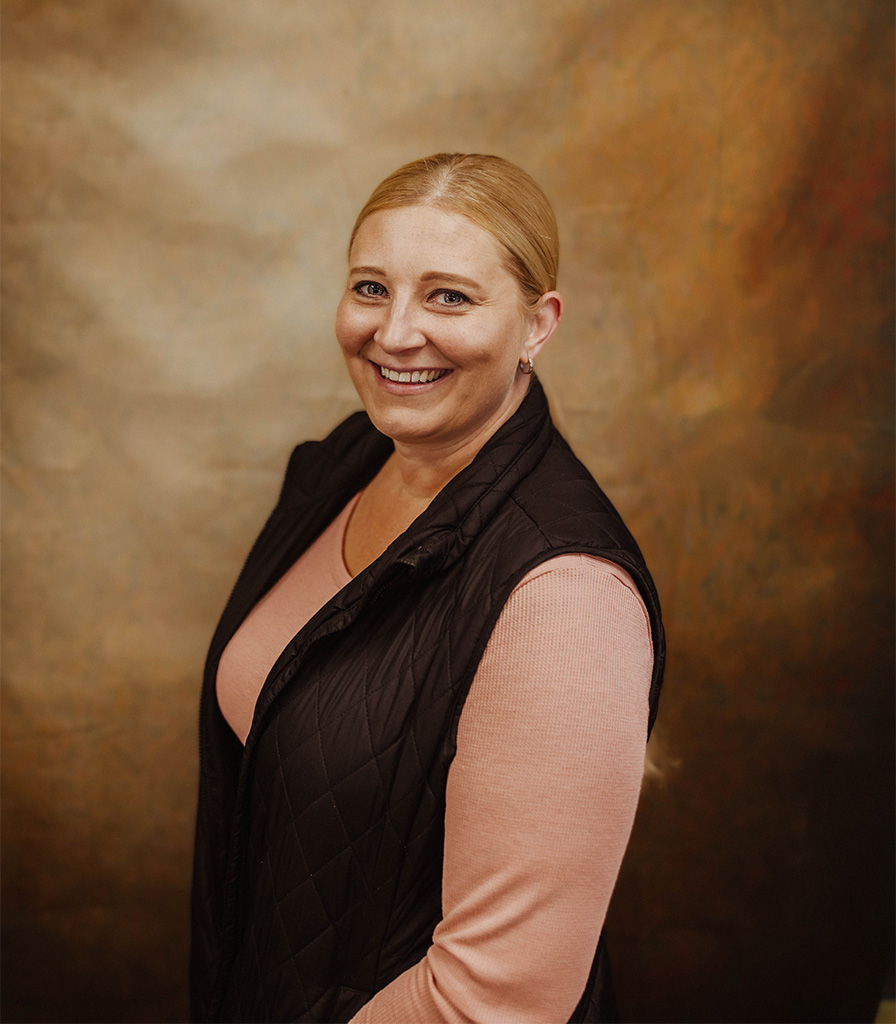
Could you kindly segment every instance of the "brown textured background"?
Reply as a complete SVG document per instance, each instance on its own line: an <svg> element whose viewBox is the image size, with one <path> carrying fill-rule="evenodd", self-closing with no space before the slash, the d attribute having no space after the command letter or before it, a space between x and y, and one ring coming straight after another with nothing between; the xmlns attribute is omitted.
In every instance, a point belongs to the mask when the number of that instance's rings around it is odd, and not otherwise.
<svg viewBox="0 0 896 1024"><path fill-rule="evenodd" d="M892 947L893 663L893 5L887 0L454 0L314 3L285 0L12 0L3 3L4 142L3 1016L6 1021L183 1021L188 892L196 762L194 721L204 649L239 564L274 498L291 445L325 432L357 405L331 336L349 224L372 185L401 162L440 149L497 152L526 166L554 200L561 224L567 319L538 368L571 442L623 511L653 566L669 627L669 668L656 736L667 776L646 790L609 924L624 1018L642 1021L858 1021L872 1017Z"/></svg>

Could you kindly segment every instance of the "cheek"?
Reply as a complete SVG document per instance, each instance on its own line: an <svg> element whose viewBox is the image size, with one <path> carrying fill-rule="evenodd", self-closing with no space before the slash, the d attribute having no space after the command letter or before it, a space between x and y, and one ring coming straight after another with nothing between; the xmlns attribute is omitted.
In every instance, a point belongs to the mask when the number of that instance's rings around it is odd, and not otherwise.
<svg viewBox="0 0 896 1024"><path fill-rule="evenodd" d="M470 349L470 358L478 364L490 365L514 372L518 364L519 355L527 334L524 322L518 316L507 316L488 325L488 329L480 334Z"/></svg>
<svg viewBox="0 0 896 1024"><path fill-rule="evenodd" d="M343 299L337 308L335 323L335 330L338 342L344 351L348 352L356 349L363 340L364 334L364 317L349 299Z"/></svg>

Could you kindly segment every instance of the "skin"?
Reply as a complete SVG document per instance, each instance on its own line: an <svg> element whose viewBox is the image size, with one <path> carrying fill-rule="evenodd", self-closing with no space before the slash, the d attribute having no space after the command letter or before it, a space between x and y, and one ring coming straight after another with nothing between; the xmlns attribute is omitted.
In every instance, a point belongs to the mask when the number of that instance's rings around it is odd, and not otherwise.
<svg viewBox="0 0 896 1024"><path fill-rule="evenodd" d="M463 216L427 204L379 211L364 220L352 245L346 289L337 311L336 334L353 382L374 425L396 443L394 453L361 496L347 528L344 553L348 571L356 575L403 532L453 476L469 464L488 439L516 410L529 387L529 378L518 371L520 363L534 358L559 324L563 304L558 292L544 293L535 312L526 309L519 284L504 266L501 247L492 234ZM429 383L384 380L380 367L402 374L437 370L443 375Z"/></svg>

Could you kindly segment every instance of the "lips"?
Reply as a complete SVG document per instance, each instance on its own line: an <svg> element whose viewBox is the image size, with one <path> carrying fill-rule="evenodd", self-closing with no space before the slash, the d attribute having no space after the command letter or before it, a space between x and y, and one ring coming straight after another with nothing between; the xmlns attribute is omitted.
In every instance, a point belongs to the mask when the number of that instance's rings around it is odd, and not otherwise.
<svg viewBox="0 0 896 1024"><path fill-rule="evenodd" d="M382 378L396 383L423 384L430 383L441 378L452 371L448 369L432 369L405 371L393 370L380 365L378 369Z"/></svg>

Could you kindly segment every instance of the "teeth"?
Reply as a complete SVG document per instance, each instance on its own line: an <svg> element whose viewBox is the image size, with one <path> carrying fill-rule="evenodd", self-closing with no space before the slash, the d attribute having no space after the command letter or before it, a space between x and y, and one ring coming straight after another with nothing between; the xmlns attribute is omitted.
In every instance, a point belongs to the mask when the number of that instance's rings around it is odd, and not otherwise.
<svg viewBox="0 0 896 1024"><path fill-rule="evenodd" d="M449 371L443 369L439 369L424 371L401 372L388 369L380 365L379 369L382 377L393 382L404 383L429 383L443 376Z"/></svg>

